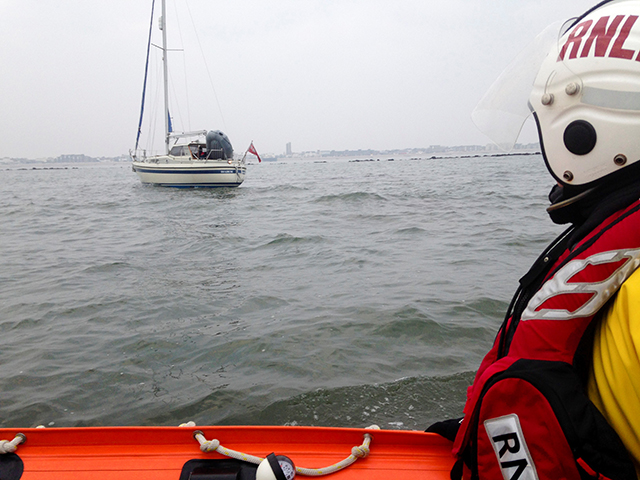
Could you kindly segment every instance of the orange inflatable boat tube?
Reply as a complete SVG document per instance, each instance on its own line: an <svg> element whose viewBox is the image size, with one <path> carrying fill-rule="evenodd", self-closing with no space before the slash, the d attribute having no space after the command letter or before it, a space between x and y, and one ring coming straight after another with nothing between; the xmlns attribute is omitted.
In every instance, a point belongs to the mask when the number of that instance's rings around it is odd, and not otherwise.
<svg viewBox="0 0 640 480"><path fill-rule="evenodd" d="M450 442L435 434L411 431L308 427L219 426L197 427L91 427L69 428L0 429L0 440L6 441L1 447L10 453L0 454L0 479L5 480L124 480L180 480L255 479L255 464L231 458L220 453L231 450L262 458L273 452L289 457L297 468L322 469L344 460L355 452L352 464L322 478L339 480L448 479L453 462ZM206 441L205 447L214 448L218 444L222 446L210 452L201 450L202 439ZM362 453L362 448L368 435L370 442ZM298 471L296 478L308 478Z"/></svg>

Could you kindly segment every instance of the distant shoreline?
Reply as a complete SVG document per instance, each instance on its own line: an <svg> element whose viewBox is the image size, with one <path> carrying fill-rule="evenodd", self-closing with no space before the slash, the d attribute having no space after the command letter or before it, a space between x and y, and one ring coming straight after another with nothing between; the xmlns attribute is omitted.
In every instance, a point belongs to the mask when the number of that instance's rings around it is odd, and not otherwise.
<svg viewBox="0 0 640 480"><path fill-rule="evenodd" d="M347 151L325 151L293 153L288 155L275 155L271 161L284 160L304 160L335 159L342 158L351 161L365 161L405 159L417 160L467 158L500 157L539 155L541 151L525 149L505 153L492 148L482 150L474 145L466 147L447 147L434 151L433 147L425 149L413 149L378 151L371 150ZM20 167L37 166L40 170L44 164L49 169L55 169L81 165L96 165L110 163L129 163L131 160L129 156L124 155L117 157L103 157L95 158L84 155L63 155L55 158L48 158L34 159L5 157L0 159L0 168L22 166Z"/></svg>
<svg viewBox="0 0 640 480"><path fill-rule="evenodd" d="M457 158L473 158L496 157L524 156L536 155L540 155L542 153L539 151L532 152L515 152L503 153L487 154L465 155L441 156L433 156L427 159L434 159Z"/></svg>

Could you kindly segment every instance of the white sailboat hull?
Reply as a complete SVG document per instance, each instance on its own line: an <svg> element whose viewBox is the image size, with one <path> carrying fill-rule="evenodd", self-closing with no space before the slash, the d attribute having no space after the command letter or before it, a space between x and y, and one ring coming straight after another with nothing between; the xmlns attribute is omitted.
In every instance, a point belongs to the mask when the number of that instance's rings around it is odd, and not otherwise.
<svg viewBox="0 0 640 480"><path fill-rule="evenodd" d="M189 162L172 162L166 157L165 163L150 161L133 161L132 166L142 183L173 187L236 187L243 183L246 173L246 166L242 163L237 162L202 160L196 160Z"/></svg>

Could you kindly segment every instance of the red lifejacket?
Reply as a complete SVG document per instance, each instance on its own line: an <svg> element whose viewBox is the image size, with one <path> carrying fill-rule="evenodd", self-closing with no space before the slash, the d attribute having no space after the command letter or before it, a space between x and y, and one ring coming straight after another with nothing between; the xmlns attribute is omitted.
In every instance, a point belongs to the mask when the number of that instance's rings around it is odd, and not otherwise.
<svg viewBox="0 0 640 480"><path fill-rule="evenodd" d="M467 463L465 477L477 478L534 479L579 479L586 474L595 478L636 479L635 471L619 439L587 397L583 383L574 369L576 352L584 335L596 315L640 264L640 200L612 215L576 244L564 251L544 274L537 289L517 318L510 317L502 327L492 349L483 359L472 386L468 389L463 418L454 443L453 453Z"/></svg>

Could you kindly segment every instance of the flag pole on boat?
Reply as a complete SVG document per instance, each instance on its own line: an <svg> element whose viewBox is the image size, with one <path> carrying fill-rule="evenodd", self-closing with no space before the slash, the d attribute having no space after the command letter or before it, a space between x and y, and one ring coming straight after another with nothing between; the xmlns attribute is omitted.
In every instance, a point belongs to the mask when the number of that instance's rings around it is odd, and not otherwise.
<svg viewBox="0 0 640 480"><path fill-rule="evenodd" d="M253 144L253 141L251 141L250 145L246 151L242 159L242 163L245 160L247 153L251 153L255 155L258 159L259 163L261 162L261 159L258 153Z"/></svg>

